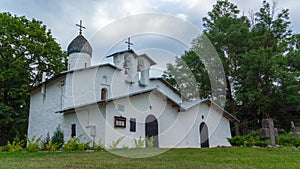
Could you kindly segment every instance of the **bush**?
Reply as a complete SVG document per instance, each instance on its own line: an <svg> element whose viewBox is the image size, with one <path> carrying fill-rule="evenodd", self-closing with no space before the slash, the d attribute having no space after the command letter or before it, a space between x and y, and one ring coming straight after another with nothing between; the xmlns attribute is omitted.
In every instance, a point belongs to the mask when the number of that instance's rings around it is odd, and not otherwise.
<svg viewBox="0 0 300 169"><path fill-rule="evenodd" d="M228 138L228 140L232 146L239 146L243 145L246 140L246 137L244 136L235 136L231 138Z"/></svg>
<svg viewBox="0 0 300 169"><path fill-rule="evenodd" d="M8 151L13 152L18 152L23 150L24 145L24 141L23 140L19 141L13 141L11 144L9 140L7 146Z"/></svg>
<svg viewBox="0 0 300 169"><path fill-rule="evenodd" d="M267 141L260 139L259 134L258 132L254 132L254 131L249 134L245 136L235 136L231 138L228 138L228 142L229 141L231 145L236 146L241 146L250 147L255 146L266 147L268 145L268 141Z"/></svg>
<svg viewBox="0 0 300 169"><path fill-rule="evenodd" d="M31 152L35 152L39 150L40 150L39 144L41 139L41 135L40 137L36 139L36 136L33 136L31 140L28 138L27 139L27 151Z"/></svg>
<svg viewBox="0 0 300 169"><path fill-rule="evenodd" d="M263 147L267 147L269 144L269 142L264 140L259 140L255 141L255 145L254 143L255 146Z"/></svg>
<svg viewBox="0 0 300 169"><path fill-rule="evenodd" d="M5 146L0 146L0 152L8 150L7 149L7 147Z"/></svg>
<svg viewBox="0 0 300 169"><path fill-rule="evenodd" d="M60 145L56 144L57 143L53 144L51 140L45 145L44 150L51 151L52 152L58 150Z"/></svg>
<svg viewBox="0 0 300 169"><path fill-rule="evenodd" d="M69 151L82 150L86 150L90 148L89 146L90 142L85 143L81 143L80 141L80 137L82 136L81 134L79 137L75 137L70 139L65 143L63 147L63 151Z"/></svg>
<svg viewBox="0 0 300 169"><path fill-rule="evenodd" d="M63 146L64 142L64 135L60 128L60 127L59 125L56 129L56 131L54 133L52 138L51 139L53 144L59 145L58 146L59 149Z"/></svg>
<svg viewBox="0 0 300 169"><path fill-rule="evenodd" d="M296 147L300 146L300 138L298 138L290 134L281 134L283 135L279 135L277 138L277 143L278 145L287 146L296 146Z"/></svg>
<svg viewBox="0 0 300 169"><path fill-rule="evenodd" d="M88 142L86 143L79 143L78 146L77 150L86 150L90 149L90 148L89 144L92 142Z"/></svg>
<svg viewBox="0 0 300 169"><path fill-rule="evenodd" d="M146 138L146 143L147 147L152 148L154 147L154 137L153 136L149 138Z"/></svg>
<svg viewBox="0 0 300 169"><path fill-rule="evenodd" d="M47 150L46 145L49 144L49 143L51 140L49 132L48 132L46 136L42 142L42 146L41 144L43 150Z"/></svg>
<svg viewBox="0 0 300 169"><path fill-rule="evenodd" d="M69 139L66 143L65 143L63 147L63 151L72 151L77 150L78 146L78 142L77 144L78 140L78 138L76 137L74 138Z"/></svg>

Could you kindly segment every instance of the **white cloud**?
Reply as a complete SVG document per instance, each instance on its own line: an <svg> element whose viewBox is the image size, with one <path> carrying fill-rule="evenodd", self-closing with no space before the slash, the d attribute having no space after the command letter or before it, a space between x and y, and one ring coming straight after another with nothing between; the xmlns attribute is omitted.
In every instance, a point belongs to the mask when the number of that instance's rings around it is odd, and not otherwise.
<svg viewBox="0 0 300 169"><path fill-rule="evenodd" d="M153 12L156 13L163 13L173 15L179 18L192 23L198 28L202 27L201 19L206 16L207 12L212 9L217 0L156 0L152 1L142 0L131 0L131 2L114 0L109 1L87 0L78 0L74 2L66 0L56 1L49 1L29 0L25 2L22 0L2 0L0 8L2 12L7 11L19 15L24 15L29 18L35 18L43 21L43 23L47 25L47 27L52 29L52 33L59 43L61 43L64 50L65 50L70 41L78 34L78 29L74 25L83 19L83 24L88 28L84 31L84 35L88 38L93 37L94 33L108 25L113 23L119 19L126 17L130 15ZM297 21L300 14L300 3L294 0L278 1L279 8L289 8L291 13L290 15L292 20L292 29L300 33L300 25ZM237 5L238 8L247 15L250 9L257 11L262 4L261 0L246 1L236 0L229 0ZM155 20L138 20L139 24L133 25L136 27L146 28L147 26L155 31L164 25L164 21L156 18ZM125 27L133 31L137 28L129 25L124 25L109 31L107 35L114 37L114 32ZM176 29L180 30L185 29L174 25L169 29ZM97 44L91 44L94 46L100 46Z"/></svg>
<svg viewBox="0 0 300 169"><path fill-rule="evenodd" d="M185 21L187 21L187 17L188 19L187 15L186 15L182 13L179 13L175 16Z"/></svg>

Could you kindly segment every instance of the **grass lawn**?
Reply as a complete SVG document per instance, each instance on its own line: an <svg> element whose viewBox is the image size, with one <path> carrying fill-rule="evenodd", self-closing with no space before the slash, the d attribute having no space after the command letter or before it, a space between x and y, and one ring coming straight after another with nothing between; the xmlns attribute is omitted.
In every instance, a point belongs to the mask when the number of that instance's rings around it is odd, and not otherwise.
<svg viewBox="0 0 300 169"><path fill-rule="evenodd" d="M186 168L247 168L251 169L256 168L300 168L300 149L284 148L212 148L210 149L172 149L164 153L157 156L146 158L129 158L121 157L105 151L95 152L37 152L33 153L25 152L12 153L8 152L0 152L0 168L63 168L178 168L176 169ZM137 153L152 153L160 149L121 149L119 150L113 150L119 153Z"/></svg>

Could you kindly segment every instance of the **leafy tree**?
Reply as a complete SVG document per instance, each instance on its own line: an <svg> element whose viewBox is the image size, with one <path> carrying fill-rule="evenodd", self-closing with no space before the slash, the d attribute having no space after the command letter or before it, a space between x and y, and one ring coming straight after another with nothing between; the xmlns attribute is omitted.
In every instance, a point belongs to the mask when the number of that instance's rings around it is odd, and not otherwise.
<svg viewBox="0 0 300 169"><path fill-rule="evenodd" d="M226 0L219 0L210 12L208 12L208 16L203 18L204 34L208 37L218 53L223 65L225 74L225 79L218 79L217 82L222 83L226 82L226 99L227 101L225 109L237 116L241 121L242 132L245 133L250 129L255 129L260 126L257 122L264 118L272 118L283 123L285 129L289 126L290 109L299 105L300 101L300 77L299 69L300 57L299 47L300 41L300 35L293 35L289 27L290 23L289 18L289 10L285 9L280 11L276 9L276 3L270 4L264 0L261 9L249 17L241 16L237 6ZM193 40L191 51L185 53L182 57L177 59L174 65L168 65L165 77L172 84L176 84L176 87L185 86L189 85L189 80L180 86L176 80L183 76L187 76L187 73L181 73L183 64L187 64L196 80L198 89L201 96L212 96L207 90L212 86L211 80L208 76L213 67L209 68L204 66L210 65L213 61L207 52L202 52L199 56L198 51L203 50L208 47L203 45L204 35ZM200 63L194 52L202 59Z"/></svg>
<svg viewBox="0 0 300 169"><path fill-rule="evenodd" d="M8 140L11 140L18 134L22 136L27 132L27 123L29 107L29 89L33 86L41 82L42 72L46 72L48 77L50 77L66 69L66 53L62 52L60 47L52 36L50 30L47 30L45 25L40 21L33 19L31 21L23 17L14 16L8 13L0 13L0 84L0 145L6 144Z"/></svg>
<svg viewBox="0 0 300 169"><path fill-rule="evenodd" d="M250 21L244 16L239 17L240 12L237 7L237 6L227 0L219 0L213 7L212 11L208 12L208 17L204 17L203 20L204 24L203 25L205 29L204 32L207 37L208 37L214 46L218 53L220 58L222 61L225 73L225 78L227 88L226 91L226 98L227 102L226 109L233 113L236 113L236 105L234 95L233 87L237 75L235 73L240 65L240 59L243 54L248 50Z"/></svg>
<svg viewBox="0 0 300 169"><path fill-rule="evenodd" d="M167 64L167 71L164 72L163 76L165 79L182 93L189 98L197 98L210 97L211 93L210 90L210 86L207 72L204 65L203 64L199 58L199 56L195 53L196 52L192 50L190 51L185 51L185 53L182 57L178 58L176 58L175 63L174 65L170 64Z"/></svg>
<svg viewBox="0 0 300 169"><path fill-rule="evenodd" d="M271 5L263 0L263 4L259 11L253 17L253 23L251 31L251 48L242 58L242 63L237 73L239 75L237 79L236 91L237 101L240 103L239 108L240 116L246 124L249 121L256 121L257 119L268 118L274 118L275 120L282 121L286 120L288 115L284 107L291 104L299 104L299 82L295 70L291 69L297 58L295 54L292 56L293 47L292 42L293 37L289 25L289 11L286 9L276 13L276 4Z"/></svg>
<svg viewBox="0 0 300 169"><path fill-rule="evenodd" d="M250 21L244 16L239 16L240 12L236 6L227 0L219 1L214 6L212 11L208 12L208 16L203 18L204 36L201 36L193 40L191 50L195 51L201 59L201 61L196 57L190 54L189 55L185 54L183 57L184 62L188 65L191 70L197 70L192 72L196 78L197 83L198 91L200 91L200 96L211 97L211 92L220 93L226 98L227 102L225 108L237 116L236 103L234 95L234 86L236 79L236 72L240 65L242 55L248 51L250 32L249 33L250 25ZM217 52L220 59L223 65L213 65L217 62L211 57L208 56L213 52L205 48L209 48L205 39L205 35L209 39ZM180 76L180 66L176 63L173 68L169 64L167 74L173 73L176 71ZM211 87L213 77L222 77L221 79L217 79L214 83L217 87ZM225 84L226 88L218 87ZM224 72L219 70L224 68ZM208 70L212 71L214 72L208 72ZM223 72L226 75L222 75ZM213 91L213 89L218 91Z"/></svg>

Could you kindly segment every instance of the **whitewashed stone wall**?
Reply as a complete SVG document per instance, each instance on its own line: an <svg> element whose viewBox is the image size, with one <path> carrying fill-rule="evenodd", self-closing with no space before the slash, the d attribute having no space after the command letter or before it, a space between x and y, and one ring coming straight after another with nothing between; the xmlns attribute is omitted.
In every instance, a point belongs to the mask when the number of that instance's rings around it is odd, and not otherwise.
<svg viewBox="0 0 300 169"><path fill-rule="evenodd" d="M34 136L40 137L39 136L45 137L49 131L50 136L52 136L58 125L62 123L64 117L60 114L56 114L55 112L61 110L64 91L65 91L65 87L61 85L61 81L65 79L63 77L51 82L46 85L45 90L45 94L41 94L41 88L36 89L36 90L31 92L30 105L29 121L28 130L28 135L30 138Z"/></svg>

